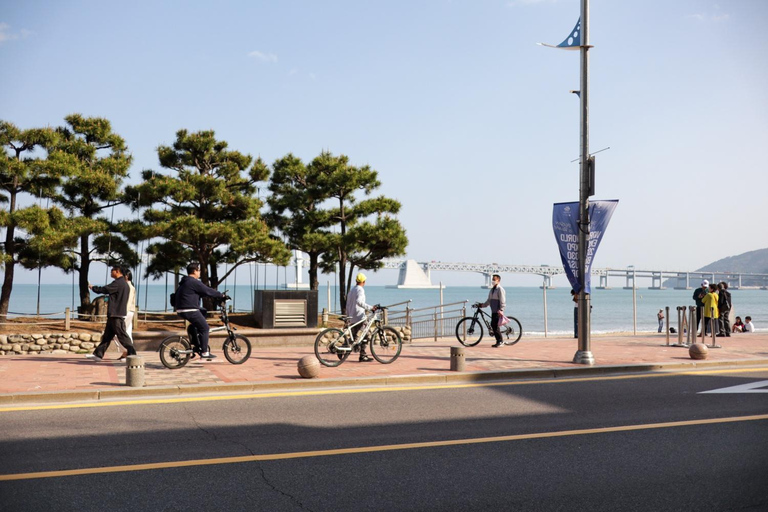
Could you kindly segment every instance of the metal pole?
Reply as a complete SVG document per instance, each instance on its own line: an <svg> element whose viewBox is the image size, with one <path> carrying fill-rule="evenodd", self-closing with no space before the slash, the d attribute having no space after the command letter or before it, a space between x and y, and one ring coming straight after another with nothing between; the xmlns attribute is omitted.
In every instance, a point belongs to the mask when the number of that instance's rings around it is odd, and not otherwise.
<svg viewBox="0 0 768 512"><path fill-rule="evenodd" d="M670 308L668 305L666 308L665 322L664 322L666 326L666 345L669 346L669 337L670 339L669 332L669 318ZM678 315L679 317L679 312Z"/></svg>
<svg viewBox="0 0 768 512"><path fill-rule="evenodd" d="M579 203L579 239L578 256L579 276L582 284L579 294L578 348L573 361L578 364L595 365L595 360L591 351L590 337L591 333L591 312L590 297L586 290L587 277L586 272L587 245L589 240L589 220L588 216L589 184L588 162L589 156L589 119L588 112L589 84L588 78L589 20L589 0L581 0L581 40L580 55L581 59L580 94L580 180Z"/></svg>
<svg viewBox="0 0 768 512"><path fill-rule="evenodd" d="M633 283L632 287L633 307L633 334L637 336L637 311L636 288L636 284L635 273L633 269Z"/></svg>
<svg viewBox="0 0 768 512"><path fill-rule="evenodd" d="M544 337L546 338L548 334L547 311L547 280L545 276L543 286L543 296L544 318Z"/></svg>

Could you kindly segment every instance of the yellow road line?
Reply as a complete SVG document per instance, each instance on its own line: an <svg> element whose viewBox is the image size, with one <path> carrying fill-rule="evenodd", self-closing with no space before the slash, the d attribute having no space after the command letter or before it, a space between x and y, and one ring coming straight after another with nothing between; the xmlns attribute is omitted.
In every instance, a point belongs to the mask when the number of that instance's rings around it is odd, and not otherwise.
<svg viewBox="0 0 768 512"><path fill-rule="evenodd" d="M112 473L228 464L331 456L441 447L517 441L524 440L598 434L702 425L768 420L768 414L749 416L680 421L561 431L490 437L398 444L299 452L258 455L166 462L53 471L10 474L0 475L0 481L12 481Z"/></svg>
<svg viewBox="0 0 768 512"><path fill-rule="evenodd" d="M735 369L727 369L711 370L664 372L644 374L633 374L613 376L585 377L576 378L564 377L530 380L519 380L503 382L470 383L456 384L430 384L407 386L370 387L366 388L320 389L301 391L286 391L223 395L146 399L99 401L95 402L40 405L0 407L0 413L7 412L16 412L107 407L135 405L145 405L252 399L347 394L391 392L425 390L453 389L548 384L635 379L665 377L685 375L693 375L731 373L766 372L766 368L745 368Z"/></svg>

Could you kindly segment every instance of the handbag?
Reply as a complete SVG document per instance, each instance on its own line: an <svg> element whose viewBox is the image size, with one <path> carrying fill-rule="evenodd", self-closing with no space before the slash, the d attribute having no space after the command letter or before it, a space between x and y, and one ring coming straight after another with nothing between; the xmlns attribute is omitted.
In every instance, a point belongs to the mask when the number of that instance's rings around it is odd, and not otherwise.
<svg viewBox="0 0 768 512"><path fill-rule="evenodd" d="M499 315L498 326L501 327L505 325L510 322L509 318L504 315L503 313L499 313Z"/></svg>

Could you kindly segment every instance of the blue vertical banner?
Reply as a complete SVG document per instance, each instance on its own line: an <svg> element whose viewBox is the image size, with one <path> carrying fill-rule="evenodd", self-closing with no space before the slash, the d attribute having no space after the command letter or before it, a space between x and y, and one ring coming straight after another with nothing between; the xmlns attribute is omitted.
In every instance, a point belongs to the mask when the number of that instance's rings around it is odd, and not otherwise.
<svg viewBox="0 0 768 512"><path fill-rule="evenodd" d="M574 290L579 293L583 285L579 275L578 253L579 237L579 202L569 202L567 203L555 203L553 209L553 229L567 277ZM591 293L591 268L593 259L619 200L599 200L589 202L589 236L585 269L586 276L585 293Z"/></svg>

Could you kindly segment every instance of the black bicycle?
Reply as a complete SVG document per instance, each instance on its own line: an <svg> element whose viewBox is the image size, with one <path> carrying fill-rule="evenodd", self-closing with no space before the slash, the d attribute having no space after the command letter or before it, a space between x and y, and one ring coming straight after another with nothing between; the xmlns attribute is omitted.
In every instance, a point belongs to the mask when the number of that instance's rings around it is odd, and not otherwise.
<svg viewBox="0 0 768 512"><path fill-rule="evenodd" d="M494 331L491 324L491 316L482 310L480 303L476 303L471 306L476 309L473 317L465 317L458 322L456 328L456 337L461 344L468 347L476 346L482 339L484 334L483 323L491 336ZM505 337L504 345L513 345L521 339L522 333L522 328L519 320L508 315L509 323L499 328L503 337Z"/></svg>
<svg viewBox="0 0 768 512"><path fill-rule="evenodd" d="M159 348L160 360L165 367L171 369L178 369L183 367L193 358L197 356L202 357L199 341L199 335L196 328L190 324L187 329L187 336L179 335L169 336L162 341ZM226 358L231 364L242 364L250 357L252 349L250 341L245 336L233 333L236 329L231 326L226 306L230 297L226 296L222 299L215 300L223 325L210 330L211 333L224 330L228 332L223 344L223 351Z"/></svg>

